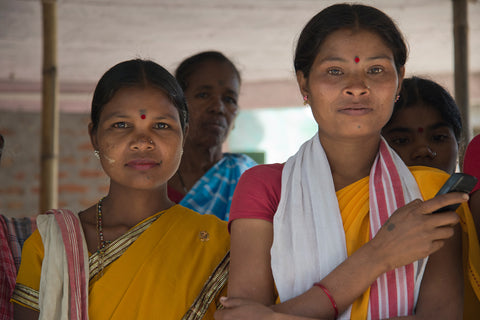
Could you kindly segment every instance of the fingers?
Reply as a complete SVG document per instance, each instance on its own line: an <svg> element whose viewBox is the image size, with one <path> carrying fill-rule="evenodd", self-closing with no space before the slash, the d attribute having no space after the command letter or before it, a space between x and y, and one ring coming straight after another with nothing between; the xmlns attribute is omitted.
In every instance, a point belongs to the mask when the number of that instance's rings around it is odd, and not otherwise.
<svg viewBox="0 0 480 320"><path fill-rule="evenodd" d="M415 204L420 213L429 214L437 210L450 205L456 204L463 203L467 202L469 198L468 194L459 192L448 193L443 195L437 196L429 200L423 202L421 205ZM416 200L410 203L416 202Z"/></svg>
<svg viewBox="0 0 480 320"><path fill-rule="evenodd" d="M452 237L455 233L455 228L449 225L450 226L440 227L435 229L435 230L437 237L435 238L440 239L448 239Z"/></svg>
<svg viewBox="0 0 480 320"><path fill-rule="evenodd" d="M403 207L398 209L390 218L389 221L398 225L401 224L410 222L410 228L417 230L423 226L432 227L437 228L435 227L454 226L459 222L459 217L455 212L451 211L444 211L446 212L431 214L436 210L445 206L457 203L468 201L468 195L461 193L450 193L452 194L447 194L425 201L417 199L407 204Z"/></svg>
<svg viewBox="0 0 480 320"><path fill-rule="evenodd" d="M447 241L455 235L455 229L450 226L446 226L448 227L442 227L436 228L434 238L437 239L432 241L429 250L428 255L430 255L437 251L443 247Z"/></svg>
<svg viewBox="0 0 480 320"><path fill-rule="evenodd" d="M400 208L393 214L370 242L376 249L379 255L379 261L385 261L386 270L391 270L396 267L407 264L436 252L455 234L454 226L459 222L460 218L455 212L449 211L435 214L431 214L434 210L453 203L465 202L468 196L461 193L452 193L443 195L427 201L415 200Z"/></svg>
<svg viewBox="0 0 480 320"><path fill-rule="evenodd" d="M217 310L214 315L216 320L247 319L269 319L274 312L268 307L257 302L248 299L242 298L221 297L219 300L226 309L221 310Z"/></svg>
<svg viewBox="0 0 480 320"><path fill-rule="evenodd" d="M226 308L232 308L247 304L248 304L248 300L240 298L234 298L224 297L220 297L219 302Z"/></svg>
<svg viewBox="0 0 480 320"><path fill-rule="evenodd" d="M227 297L226 297L223 296L219 298L219 302L226 308L233 307L231 304L232 302L230 301L234 299L230 299Z"/></svg>

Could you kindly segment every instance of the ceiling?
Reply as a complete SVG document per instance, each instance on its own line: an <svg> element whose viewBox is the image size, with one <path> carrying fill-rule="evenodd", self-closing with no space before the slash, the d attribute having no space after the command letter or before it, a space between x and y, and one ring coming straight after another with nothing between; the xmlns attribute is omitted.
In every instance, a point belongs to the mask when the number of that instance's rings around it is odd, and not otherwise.
<svg viewBox="0 0 480 320"><path fill-rule="evenodd" d="M292 63L295 41L304 24L317 12L336 1L316 0L98 0L58 0L58 71L64 94L70 94L70 100L74 100L75 92L80 95L77 100L83 104L82 92L90 94L96 80L110 67L120 61L137 57L153 59L172 71L183 58L203 50L220 50L233 59L241 71L244 81L244 93L248 104L269 105L273 97L276 104L289 104L301 99L296 92L292 100L292 92L296 91ZM394 18L407 38L410 48L410 56L407 66L407 73L436 75L450 82L453 68L452 13L452 0L379 0L375 1L356 1L376 6ZM42 20L40 0L0 0L0 102L5 101L15 91L26 93L38 89L41 78L42 50ZM480 2L469 1L469 51L470 72L473 76L480 73ZM266 85L270 91L262 91Z"/></svg>

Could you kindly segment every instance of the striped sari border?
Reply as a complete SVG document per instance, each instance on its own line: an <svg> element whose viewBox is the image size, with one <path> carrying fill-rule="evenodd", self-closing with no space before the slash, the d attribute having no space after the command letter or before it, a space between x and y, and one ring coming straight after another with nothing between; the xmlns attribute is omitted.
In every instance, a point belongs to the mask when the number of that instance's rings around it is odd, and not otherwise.
<svg viewBox="0 0 480 320"><path fill-rule="evenodd" d="M35 310L39 311L39 291L30 288L30 287L17 283L11 299L16 301Z"/></svg>
<svg viewBox="0 0 480 320"><path fill-rule="evenodd" d="M151 226L163 213L161 213L145 221L129 231L111 243L107 246L102 258L98 252L91 255L89 259L89 280L91 281L100 274L102 269L106 267L112 263L117 259L128 249L130 245L134 243L143 232Z"/></svg>
<svg viewBox="0 0 480 320"><path fill-rule="evenodd" d="M216 296L222 289L225 285L227 281L229 272L230 252L228 252L216 268L204 285L200 293L197 297L192 305L186 313L182 319L183 320L201 320L204 316L209 307L213 300ZM217 310L220 307L217 303Z"/></svg>

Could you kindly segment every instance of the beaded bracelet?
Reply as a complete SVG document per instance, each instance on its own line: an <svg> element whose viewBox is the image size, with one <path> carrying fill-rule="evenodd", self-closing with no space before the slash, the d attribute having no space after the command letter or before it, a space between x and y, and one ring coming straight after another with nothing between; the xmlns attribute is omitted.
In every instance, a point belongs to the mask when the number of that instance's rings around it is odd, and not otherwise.
<svg viewBox="0 0 480 320"><path fill-rule="evenodd" d="M323 290L326 295L329 299L331 303L333 308L334 308L335 316L334 314L334 319L337 319L339 313L338 310L337 305L334 299L330 293L321 283L317 282L318 283L314 283L314 286L316 286Z"/></svg>

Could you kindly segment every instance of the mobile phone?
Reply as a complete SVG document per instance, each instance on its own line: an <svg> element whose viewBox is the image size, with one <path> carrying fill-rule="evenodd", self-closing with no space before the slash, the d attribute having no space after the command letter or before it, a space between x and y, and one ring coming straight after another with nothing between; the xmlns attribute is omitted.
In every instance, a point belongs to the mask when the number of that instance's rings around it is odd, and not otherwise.
<svg viewBox="0 0 480 320"><path fill-rule="evenodd" d="M451 192L463 192L468 194L472 191L475 186L477 182L477 178L473 176L463 173L453 173L438 192L436 196ZM433 212L434 213L449 211L454 211L460 206L459 202L458 204L453 204L439 209Z"/></svg>

